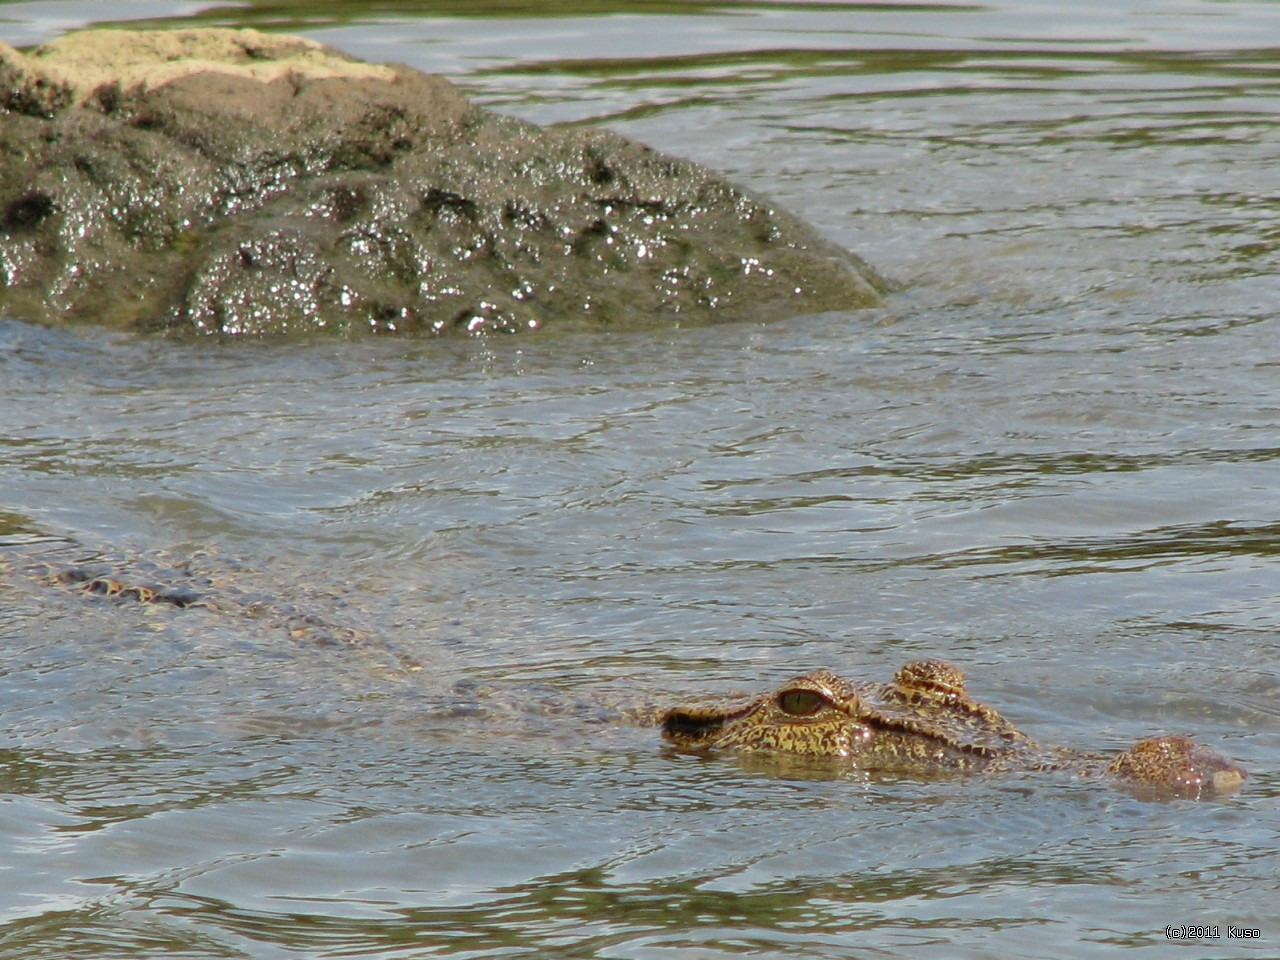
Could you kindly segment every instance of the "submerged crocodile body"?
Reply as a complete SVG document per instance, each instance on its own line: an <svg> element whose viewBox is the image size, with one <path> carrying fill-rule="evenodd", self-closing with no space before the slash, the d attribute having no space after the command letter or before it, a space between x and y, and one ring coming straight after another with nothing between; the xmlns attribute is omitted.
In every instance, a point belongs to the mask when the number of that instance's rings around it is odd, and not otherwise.
<svg viewBox="0 0 1280 960"><path fill-rule="evenodd" d="M363 625L345 598L296 579L277 591L251 590L241 584L255 582L255 575L233 559L208 553L176 555L153 551L142 557L89 553L64 540L34 537L0 542L0 577L79 592L90 598L146 606L150 608L199 611L245 620L291 640L315 646L344 646L358 649L395 671L418 672L423 665L410 654L392 649Z"/></svg>
<svg viewBox="0 0 1280 960"><path fill-rule="evenodd" d="M831 764L835 767L923 776L941 773L1065 769L1087 776L1111 778L1166 794L1194 797L1220 795L1239 789L1248 775L1226 756L1183 736L1149 736L1116 756L1038 744L993 708L973 699L966 690L963 671L945 660L929 659L907 662L888 684L856 682L825 669L806 673L761 696L673 707L584 703L551 705L544 695L517 696L464 683L459 690L470 709L457 711L463 717L482 701L493 701L492 708L473 713L480 720L522 709L532 714L566 715L659 728L665 741L680 751L704 753L729 751L750 756ZM80 592L89 597L183 609L200 609L249 618L283 631L293 640L327 645L344 644L374 654L398 672L415 673L424 667L418 659L374 640L370 632L317 607L341 605L341 597L313 592L304 584L290 585L297 598L287 601L242 589L234 581L237 568L228 561L213 564L206 555L127 562L98 557L82 562L19 555L0 558L0 572Z"/></svg>
<svg viewBox="0 0 1280 960"><path fill-rule="evenodd" d="M931 659L907 662L888 684L857 683L823 669L794 678L774 691L747 700L681 707L667 711L661 719L662 736L678 749L697 752L727 750L755 754L826 760L858 768L919 775L942 772L1066 769L1088 776L1106 776L1173 795L1196 797L1228 793L1241 787L1248 774L1227 757L1184 736L1152 736L1113 756L1038 744L994 709L969 697L961 669L945 660Z"/></svg>

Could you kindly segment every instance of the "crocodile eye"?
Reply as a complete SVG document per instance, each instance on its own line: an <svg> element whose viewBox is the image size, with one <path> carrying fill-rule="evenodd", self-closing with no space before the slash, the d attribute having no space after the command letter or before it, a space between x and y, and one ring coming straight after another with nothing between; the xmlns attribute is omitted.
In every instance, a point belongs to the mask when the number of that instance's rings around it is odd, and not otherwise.
<svg viewBox="0 0 1280 960"><path fill-rule="evenodd" d="M804 689L782 691L778 696L777 703L779 708L782 712L791 716L802 717L812 716L829 704L828 700L823 696L815 691Z"/></svg>

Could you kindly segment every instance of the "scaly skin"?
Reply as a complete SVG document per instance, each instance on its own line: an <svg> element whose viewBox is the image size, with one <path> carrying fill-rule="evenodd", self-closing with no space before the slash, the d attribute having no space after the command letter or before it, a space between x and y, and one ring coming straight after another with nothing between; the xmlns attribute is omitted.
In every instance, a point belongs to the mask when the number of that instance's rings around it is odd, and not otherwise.
<svg viewBox="0 0 1280 960"><path fill-rule="evenodd" d="M775 691L747 700L678 707L666 710L647 705L610 709L613 718L644 726L661 725L662 737L679 749L696 752L730 750L753 755L834 760L861 769L923 774L951 771L1070 769L1091 776L1109 775L1132 784L1175 795L1197 797L1231 792L1242 785L1248 774L1227 757L1184 736L1149 736L1115 757L1039 745L994 709L969 697L962 670L946 661L930 659L908 662L888 684L856 683L825 669L795 677ZM118 601L201 609L256 619L284 628L293 640L345 645L391 655L399 670L417 673L423 665L411 656L383 648L362 629L318 615L296 601L249 593L236 585L193 571L191 558L176 561L160 556L152 560L90 565L0 558L0 571ZM525 710L546 712L545 706L524 701Z"/></svg>
<svg viewBox="0 0 1280 960"><path fill-rule="evenodd" d="M663 737L679 749L696 752L730 750L753 754L832 759L862 769L924 774L942 771L996 771L1020 769L1071 769L1087 775L1108 774L1128 783L1182 796L1223 794L1239 788L1248 775L1230 759L1181 735L1145 738L1115 758L1038 744L990 707L971 698L965 689L963 671L944 660L911 661L899 670L890 684L859 684L823 669L794 678L773 692L745 701L669 709L661 721Z"/></svg>
<svg viewBox="0 0 1280 960"><path fill-rule="evenodd" d="M0 554L0 575L81 592L90 597L119 602L206 612L225 617L236 617L259 622L265 630L279 630L293 640L324 646L350 646L391 661L397 670L417 672L423 667L415 658L378 642L367 630L351 620L318 611L341 606L341 598L319 593L300 581L292 584L290 590L272 594L247 590L252 575L238 569L234 562L205 555L174 557L159 552L136 558L78 560L71 544L52 540L19 545Z"/></svg>

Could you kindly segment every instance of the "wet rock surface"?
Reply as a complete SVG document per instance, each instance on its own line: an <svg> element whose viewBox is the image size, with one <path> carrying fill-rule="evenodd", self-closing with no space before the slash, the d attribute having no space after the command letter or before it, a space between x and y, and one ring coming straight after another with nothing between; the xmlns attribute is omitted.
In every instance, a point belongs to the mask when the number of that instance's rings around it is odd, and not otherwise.
<svg viewBox="0 0 1280 960"><path fill-rule="evenodd" d="M789 215L743 193L704 168L600 131L546 130L475 107L445 80L406 67L363 64L311 41L244 30L81 31L25 53L0 46L0 310L44 322L96 323L131 329L222 334L299 334L314 331L516 331L563 323L635 324L753 319L875 305L880 285L872 270Z"/></svg>

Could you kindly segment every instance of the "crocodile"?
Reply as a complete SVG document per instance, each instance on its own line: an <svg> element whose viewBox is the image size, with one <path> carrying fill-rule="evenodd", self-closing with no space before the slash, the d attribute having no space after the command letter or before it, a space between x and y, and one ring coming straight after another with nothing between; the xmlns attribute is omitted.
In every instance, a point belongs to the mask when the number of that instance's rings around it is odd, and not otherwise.
<svg viewBox="0 0 1280 960"><path fill-rule="evenodd" d="M464 680L455 685L454 720L472 717L487 723L517 713L659 728L662 738L677 752L724 753L834 765L836 769L892 772L908 775L1026 770L1068 770L1174 796L1205 797L1233 792L1247 780L1246 772L1225 755L1181 735L1147 736L1116 756L1039 744L996 710L970 697L962 669L942 659L908 661L887 684L853 681L825 668L803 674L762 695L669 707L647 703L613 704L588 699L565 703L554 690L512 691ZM97 555L83 560L47 556L48 550L36 557L0 554L0 573L83 593L88 598L185 610L206 610L248 618L283 631L293 641L357 648L403 676L423 671L423 663L334 612L344 600L301 583L290 583L291 600L244 590L236 581L245 575L233 561L200 553L179 557L156 553L146 560Z"/></svg>
<svg viewBox="0 0 1280 960"><path fill-rule="evenodd" d="M393 648L359 621L358 613L344 596L324 590L298 577L281 590L255 590L245 587L261 577L233 558L206 551L187 553L150 551L136 555L86 551L75 543L53 537L22 535L0 539L0 575L11 583L23 582L80 593L94 600L141 605L152 611L204 611L253 623L255 629L302 644L357 648L387 671L411 675L424 667L414 655Z"/></svg>
<svg viewBox="0 0 1280 960"><path fill-rule="evenodd" d="M970 697L962 669L940 658L908 661L887 684L855 682L824 668L798 676L770 692L744 700L681 706L666 711L660 719L662 737L677 750L699 753L729 751L750 755L822 760L857 769L919 775L947 772L989 772L1066 769L1090 777L1109 777L1126 784L1158 793L1193 798L1225 794L1240 788L1247 772L1226 756L1183 735L1147 736L1116 756L1039 744L991 707Z"/></svg>

